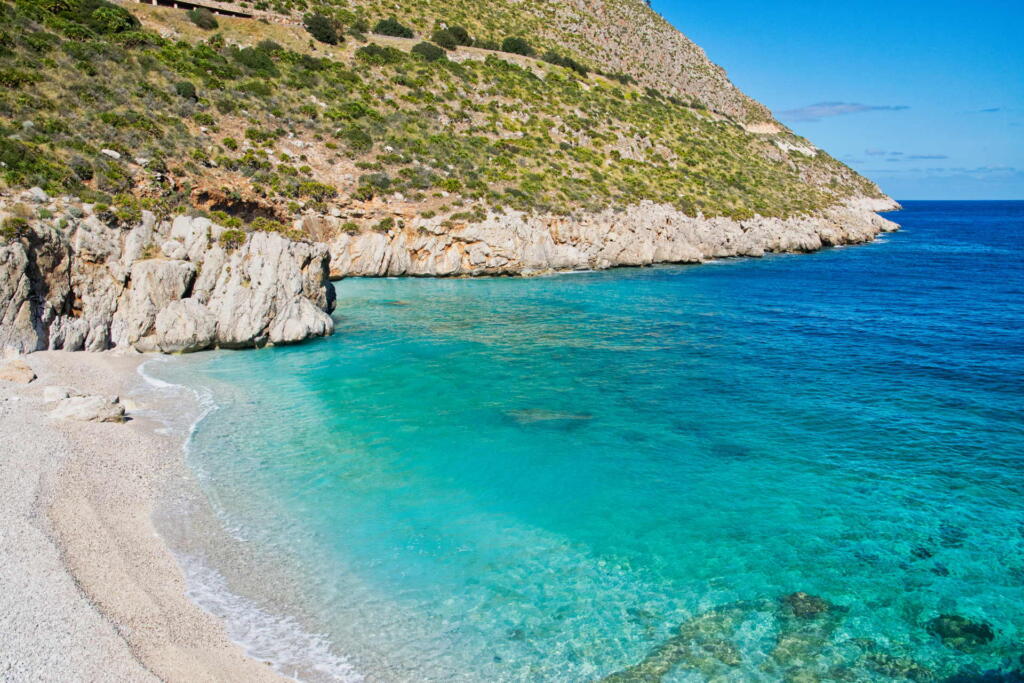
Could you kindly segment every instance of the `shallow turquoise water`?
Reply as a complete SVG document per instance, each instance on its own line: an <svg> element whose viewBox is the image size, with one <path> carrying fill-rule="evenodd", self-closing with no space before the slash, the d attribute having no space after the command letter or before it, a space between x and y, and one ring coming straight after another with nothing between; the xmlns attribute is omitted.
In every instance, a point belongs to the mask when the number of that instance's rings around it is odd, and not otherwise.
<svg viewBox="0 0 1024 683"><path fill-rule="evenodd" d="M160 369L161 376L209 388L219 407L197 427L189 460L225 525L260 557L280 557L300 588L288 607L371 680L583 681L622 671L632 680L780 680L803 674L829 680L981 680L1013 680L1024 650L1024 211L1021 203L913 203L897 218L907 229L872 245L806 255L520 280L350 280L339 283L338 331L332 338L292 348L201 354ZM995 639L962 653L928 632L926 622L942 613L990 623ZM833 606L824 616L796 619L779 600L796 590L821 596ZM243 561L221 571L261 571Z"/></svg>

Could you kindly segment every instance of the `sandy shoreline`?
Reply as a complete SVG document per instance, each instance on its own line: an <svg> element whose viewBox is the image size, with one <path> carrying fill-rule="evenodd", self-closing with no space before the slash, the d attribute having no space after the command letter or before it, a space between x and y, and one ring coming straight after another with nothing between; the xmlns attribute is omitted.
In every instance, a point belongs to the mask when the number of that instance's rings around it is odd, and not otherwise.
<svg viewBox="0 0 1024 683"><path fill-rule="evenodd" d="M5 521L0 530L0 577L6 590L0 592L0 675L5 680L250 681L284 681L268 663L254 660L229 639L224 624L188 598L184 574L154 526L152 515L165 484L184 475L181 433L171 433L149 416L174 410L156 400L137 370L148 357L131 355L42 352L25 357L39 378L27 386L0 382L0 484L0 513ZM42 399L46 385L63 385L89 394L120 395L133 419L125 424L60 421L46 416L53 407Z"/></svg>

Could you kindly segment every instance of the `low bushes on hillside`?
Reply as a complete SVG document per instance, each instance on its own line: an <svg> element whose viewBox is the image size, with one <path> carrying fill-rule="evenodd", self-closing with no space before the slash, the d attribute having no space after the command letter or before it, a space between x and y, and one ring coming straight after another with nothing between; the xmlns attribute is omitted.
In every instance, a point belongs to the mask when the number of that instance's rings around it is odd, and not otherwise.
<svg viewBox="0 0 1024 683"><path fill-rule="evenodd" d="M381 35L404 38L414 38L414 32L410 28L403 25L394 17L378 21L372 32Z"/></svg>
<svg viewBox="0 0 1024 683"><path fill-rule="evenodd" d="M304 18L304 25L306 29L312 37L320 42L331 45L335 45L344 40L339 34L334 22L326 16L314 13L315 14L307 14Z"/></svg>
<svg viewBox="0 0 1024 683"><path fill-rule="evenodd" d="M575 72L584 77L588 75L589 69L575 60L569 57L561 55L553 51L548 51L543 58L544 61L567 68Z"/></svg>
<svg viewBox="0 0 1024 683"><path fill-rule="evenodd" d="M501 51L526 56L533 56L535 52L531 45L524 39L520 37L506 37L501 45Z"/></svg>
<svg viewBox="0 0 1024 683"><path fill-rule="evenodd" d="M434 31L431 37L432 42L446 50L455 50L459 44L459 43L454 34L450 31L446 29L439 29Z"/></svg>
<svg viewBox="0 0 1024 683"><path fill-rule="evenodd" d="M197 8L188 11L187 15L191 22L200 28L207 30L213 30L219 28L219 23L212 12L208 9L204 8Z"/></svg>
<svg viewBox="0 0 1024 683"><path fill-rule="evenodd" d="M428 42L420 42L412 48L411 52L422 57L429 62L440 60L445 58L445 51L436 45Z"/></svg>
<svg viewBox="0 0 1024 683"><path fill-rule="evenodd" d="M459 25L448 26L447 30L455 39L458 45L469 46L473 45L473 41L470 35L466 29Z"/></svg>
<svg viewBox="0 0 1024 683"><path fill-rule="evenodd" d="M378 65L396 64L404 59L404 55L401 51L391 47L384 47L374 44L370 44L360 48L356 52L356 58L369 64Z"/></svg>

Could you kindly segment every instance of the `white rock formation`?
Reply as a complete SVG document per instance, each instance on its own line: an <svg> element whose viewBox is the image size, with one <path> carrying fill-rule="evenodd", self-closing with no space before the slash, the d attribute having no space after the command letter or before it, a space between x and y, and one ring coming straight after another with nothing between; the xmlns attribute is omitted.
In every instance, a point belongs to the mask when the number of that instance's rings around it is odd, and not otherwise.
<svg viewBox="0 0 1024 683"><path fill-rule="evenodd" d="M79 421L108 422L125 422L125 409L117 397L89 396L73 396L58 401L56 408L49 413L50 418Z"/></svg>
<svg viewBox="0 0 1024 683"><path fill-rule="evenodd" d="M32 238L0 244L0 346L23 352L46 349L101 350L113 347L146 351L185 352L218 346L241 347L293 342L333 332L334 291L328 279L329 253L326 245L294 241L275 233L252 233L239 248L227 251L217 241L225 229L204 218L177 217L171 222L158 222L154 214L144 212L140 223L127 229L106 224L93 215L76 218L58 200L49 207L67 223L61 231L50 221L34 221Z"/></svg>
<svg viewBox="0 0 1024 683"><path fill-rule="evenodd" d="M209 309L194 298L188 298L169 303L157 314L155 324L155 345L164 353L191 352L209 348L216 340L216 319Z"/></svg>
<svg viewBox="0 0 1024 683"><path fill-rule="evenodd" d="M529 274L563 270L602 269L619 266L640 266L658 263L696 263L715 258L738 256L761 256L769 252L813 251L824 247L870 241L881 232L895 230L898 226L873 212L898 208L894 203L859 200L817 216L784 219L756 217L745 221L687 216L670 206L644 202L623 211L607 211L575 217L529 215L518 212L489 215L483 222L442 227L442 218L425 219L407 216L406 228L385 233L370 231L354 234L341 232L331 243L331 276L443 276ZM328 216L316 220L338 223L339 219Z"/></svg>

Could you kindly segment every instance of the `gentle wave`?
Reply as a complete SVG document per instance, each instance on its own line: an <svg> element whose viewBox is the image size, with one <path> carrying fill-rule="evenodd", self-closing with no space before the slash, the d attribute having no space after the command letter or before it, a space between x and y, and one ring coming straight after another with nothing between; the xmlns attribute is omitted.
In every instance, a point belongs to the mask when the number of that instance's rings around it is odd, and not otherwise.
<svg viewBox="0 0 1024 683"><path fill-rule="evenodd" d="M308 632L292 617L271 614L246 598L231 591L222 575L193 555L171 550L185 575L188 596L201 607L222 620L232 641L241 646L251 658L268 662L282 675L296 681L355 683L364 679L347 660L333 653L329 642L325 636ZM194 398L198 410L185 429L185 437L182 441L183 456L187 459L199 425L219 408L212 391L207 387L168 382L151 374L146 367L152 364L169 364L173 360L163 356L150 359L138 366L138 373L152 390L162 399L174 398L184 393ZM166 426L161 432L172 433L183 426L176 423L173 414L159 410L151 415ZM237 540L245 541L242 530L224 525L221 529ZM206 476L201 470L193 469L198 477Z"/></svg>

